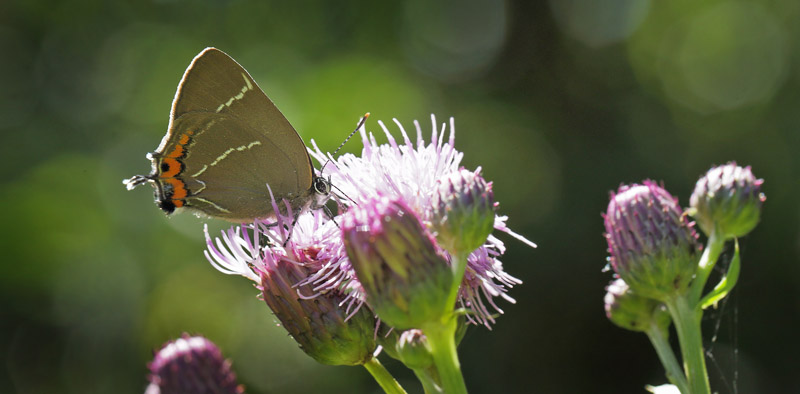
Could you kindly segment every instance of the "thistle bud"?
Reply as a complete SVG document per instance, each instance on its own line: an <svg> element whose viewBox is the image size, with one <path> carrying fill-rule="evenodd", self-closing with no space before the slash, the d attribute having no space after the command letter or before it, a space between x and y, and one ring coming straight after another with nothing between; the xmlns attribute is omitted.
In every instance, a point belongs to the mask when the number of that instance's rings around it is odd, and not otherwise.
<svg viewBox="0 0 800 394"><path fill-rule="evenodd" d="M662 303L650 298L641 297L632 292L627 284L621 279L616 279L609 284L604 300L606 316L613 323L618 326L627 330L644 332L651 328L651 323L655 321L658 326L665 328L668 326L671 320L668 311L666 311Z"/></svg>
<svg viewBox="0 0 800 394"><path fill-rule="evenodd" d="M401 332L398 336L394 345L395 353L398 359L409 368L414 369L420 369L427 368L433 365L433 358L426 338L422 331L417 329L412 329Z"/></svg>
<svg viewBox="0 0 800 394"><path fill-rule="evenodd" d="M697 268L697 252L699 248L694 230L681 210L676 199L664 189L648 179L643 185L621 186L616 194L612 193L607 212L604 216L607 242L610 255L608 259L615 272L639 295L661 300L677 292L685 291Z"/></svg>
<svg viewBox="0 0 800 394"><path fill-rule="evenodd" d="M700 227L705 234L710 235L716 225L724 239L746 236L759 222L761 207L766 198L760 189L764 179L756 179L749 166L742 168L733 161L728 164L711 168L705 175L698 180L690 201L691 212Z"/></svg>
<svg viewBox="0 0 800 394"><path fill-rule="evenodd" d="M348 210L342 225L342 236L349 260L366 294L366 301L380 318L389 325L401 330L419 327L428 322L439 321L454 309L454 305L447 305L448 292L454 279L447 261L438 253L433 238L426 232L417 216L402 200L385 197L377 197Z"/></svg>
<svg viewBox="0 0 800 394"><path fill-rule="evenodd" d="M491 182L487 183L480 175L479 171L473 172L463 169L448 175L438 181L438 187L433 196L432 226L440 245L450 253L470 252L484 244L488 236L492 232L495 218L495 208Z"/></svg>
<svg viewBox="0 0 800 394"><path fill-rule="evenodd" d="M360 365L369 360L377 346L374 339L375 318L366 306L351 314L341 305L345 296L335 291L330 291L324 294L313 294L309 285L295 286L299 282L309 276L308 269L302 265L282 259L269 259L265 270L262 274L262 296L284 327L300 346L303 351L320 363L330 365Z"/></svg>
<svg viewBox="0 0 800 394"><path fill-rule="evenodd" d="M403 331L395 329L384 324L381 324L378 330L378 342L383 348L386 354L392 358L402 362L408 367L414 369L426 368L432 366L432 360L426 338L420 329L412 329ZM455 335L455 342L457 346L465 336L468 326L466 318L462 315L460 315L457 322L457 329Z"/></svg>
<svg viewBox="0 0 800 394"><path fill-rule="evenodd" d="M224 359L219 349L214 343L203 337L199 336L192 337L185 333L181 338L166 343L156 354L153 361L149 364L150 374L149 378L150 384L146 390L146 394L240 394L244 392L243 387L237 384L236 376L231 369L231 363Z"/></svg>

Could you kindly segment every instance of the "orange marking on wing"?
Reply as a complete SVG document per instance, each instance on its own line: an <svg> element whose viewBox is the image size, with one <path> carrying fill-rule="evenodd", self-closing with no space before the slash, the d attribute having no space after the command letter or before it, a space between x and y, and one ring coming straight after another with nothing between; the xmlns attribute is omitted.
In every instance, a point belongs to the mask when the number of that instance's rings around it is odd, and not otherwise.
<svg viewBox="0 0 800 394"><path fill-rule="evenodd" d="M162 164L167 164L168 170L160 173L160 178L172 178L176 176L181 172L182 168L181 164L177 159L167 157L162 160Z"/></svg>
<svg viewBox="0 0 800 394"><path fill-rule="evenodd" d="M181 200L187 197L188 193L185 183L181 180L177 178L173 178L169 179L166 179L163 181L172 185L172 190L171 199L178 207L178 200ZM182 201L180 206L182 206Z"/></svg>
<svg viewBox="0 0 800 394"><path fill-rule="evenodd" d="M183 207L184 205L184 201L182 200L175 200L173 199L172 201L175 207L178 208Z"/></svg>
<svg viewBox="0 0 800 394"><path fill-rule="evenodd" d="M178 142L178 144L182 145L186 145L189 141L190 139L191 131L185 132L187 133L182 134Z"/></svg>
<svg viewBox="0 0 800 394"><path fill-rule="evenodd" d="M185 151L184 145L176 145L172 151L166 156L172 158L177 158L182 157Z"/></svg>

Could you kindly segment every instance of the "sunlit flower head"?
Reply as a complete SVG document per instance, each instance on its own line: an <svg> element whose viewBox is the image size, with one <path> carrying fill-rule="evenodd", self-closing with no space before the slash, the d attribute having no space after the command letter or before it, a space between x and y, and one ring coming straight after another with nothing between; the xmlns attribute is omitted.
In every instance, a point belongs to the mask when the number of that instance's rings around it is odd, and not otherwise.
<svg viewBox="0 0 800 394"><path fill-rule="evenodd" d="M272 269L276 261L285 260L303 266L309 276L293 284L297 287L309 284L314 291L312 297L335 290L343 295L342 306L350 313L356 313L363 303L363 292L348 261L337 223L329 219L323 210L314 210L298 216L296 221L291 207L287 205L286 214L278 214L275 220L257 220L252 223L232 227L222 232L220 237L212 238L206 230L207 249L204 254L214 267L222 273L244 276L261 285L262 274Z"/></svg>
<svg viewBox="0 0 800 394"><path fill-rule="evenodd" d="M348 206L359 204L379 196L399 197L411 208L426 226L431 227L434 210L434 195L440 183L463 169L460 165L463 154L455 149L454 119L450 117L448 139L444 138L448 124L438 125L434 116L431 116L432 130L430 142L425 142L419 122L415 121L416 141L412 142L401 123L395 120L402 137L402 142L398 142L382 122L378 122L388 140L387 144L378 144L374 135L363 128L360 130L364 147L360 156L345 154L335 159L322 152L312 140L311 156L321 163L331 162L322 170L331 176L334 192L343 205ZM467 269L460 291L460 305L474 312L468 315L471 323L489 326L494 320L493 313L503 313L493 300L499 296L513 303L514 299L506 294L509 288L522 282L505 272L499 258L505 251L504 243L490 234L483 245L474 250L469 256ZM494 229L504 232L532 247L533 243L512 231L506 226L507 216L494 215ZM480 167L474 173L480 173Z"/></svg>
<svg viewBox="0 0 800 394"><path fill-rule="evenodd" d="M756 178L753 174L750 166L742 167L732 161L724 165L713 167L697 181L694 191L690 199L692 213L703 232L709 236L716 227L719 232L718 236L728 239L746 235L756 226L760 218L761 209L766 197L761 191L764 180Z"/></svg>
<svg viewBox="0 0 800 394"><path fill-rule="evenodd" d="M401 199L416 215L426 227L430 227L434 209L433 196L440 182L463 170L459 165L464 154L454 149L454 120L450 119L449 139L444 139L446 125L438 126L432 116L433 131L430 142L425 143L419 123L414 121L417 137L414 144L400 123L395 120L403 139L400 145L382 122L378 122L390 142L379 145L373 135L366 132L364 128L360 130L364 147L360 157L350 154L345 154L336 159L321 151L312 140L311 156L320 163L327 163L321 172L326 177L330 176L335 197L344 209L380 196L387 196ZM306 279L299 282L297 286L310 285L318 295L334 290L346 295L342 305L352 314L367 299L344 250L339 225L341 217L331 221L321 209L299 215L294 226L291 207L286 210L273 209L285 213L278 216L277 222L256 221L252 224L232 227L215 240L206 234L208 248L206 255L213 265L224 273L242 275L260 283L259 272L267 256L275 255L313 267ZM459 306L472 311L467 317L471 323L488 326L495 321L493 315L503 312L494 301L497 296L513 303L514 299L507 295L508 289L522 282L505 272L499 258L505 251L504 243L490 234L482 245L469 254L467 268L459 294ZM513 232L506 226L507 216L494 215L493 227L533 247L533 243ZM449 254L443 252L444 259L450 260ZM480 168L473 172L479 174Z"/></svg>

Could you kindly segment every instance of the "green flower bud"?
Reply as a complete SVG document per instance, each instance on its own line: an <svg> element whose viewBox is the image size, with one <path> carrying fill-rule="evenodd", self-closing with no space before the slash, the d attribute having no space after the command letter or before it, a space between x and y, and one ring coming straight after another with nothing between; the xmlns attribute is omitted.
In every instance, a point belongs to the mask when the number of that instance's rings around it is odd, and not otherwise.
<svg viewBox="0 0 800 394"><path fill-rule="evenodd" d="M760 189L764 179L756 179L749 166L742 168L732 161L728 164L711 168L706 174L697 181L696 186L690 200L691 213L704 233L710 235L716 225L720 232L718 235L726 239L741 237L749 233L758 223L762 205L766 198Z"/></svg>
<svg viewBox="0 0 800 394"><path fill-rule="evenodd" d="M405 364L408 368L415 369L420 369L427 368L433 365L433 358L426 338L422 331L417 329L410 329L400 333L395 344L396 353L399 360Z"/></svg>
<svg viewBox="0 0 800 394"><path fill-rule="evenodd" d="M449 264L437 251L435 242L423 227L418 217L402 200L385 197L377 197L350 209L345 216L342 226L342 235L349 260L366 295L366 301L382 321L400 330L421 327L430 322L438 322L453 311L454 305L448 305L448 292L454 279Z"/></svg>
<svg viewBox="0 0 800 394"><path fill-rule="evenodd" d="M616 279L609 284L604 300L606 316L613 323L622 328L633 331L645 332L651 328L651 324L655 321L659 327L666 328L670 323L671 319L668 312L662 303L650 298L641 297L632 292L627 284L621 279Z"/></svg>
<svg viewBox="0 0 800 394"><path fill-rule="evenodd" d="M333 365L360 365L372 358L373 353L377 347L374 337L374 331L376 322L372 312L366 307L361 307L355 314L349 314L341 305L346 296L335 291L314 295L310 285L296 286L298 282L308 277L309 271L305 266L282 259L274 259L267 256L264 270L261 274L262 280L262 296L284 327L296 341L304 352L322 364Z"/></svg>
<svg viewBox="0 0 800 394"><path fill-rule="evenodd" d="M664 189L648 179L643 185L621 186L616 194L612 194L605 218L606 237L610 253L609 262L617 274L638 294L642 296L662 300L674 294L686 291L691 280L697 269L698 259L697 252L700 248L697 242L695 232L678 205L677 200Z"/></svg>
<svg viewBox="0 0 800 394"><path fill-rule="evenodd" d="M450 253L470 252L484 244L488 236L492 232L495 218L495 207L491 182L487 183L480 175L479 171L473 172L462 169L439 180L437 189L433 195L432 227L441 246Z"/></svg>
<svg viewBox="0 0 800 394"><path fill-rule="evenodd" d="M378 343L390 357L402 362L408 367L414 369L423 369L433 366L433 360L428 346L426 337L421 330L413 329L403 331L395 329L384 324L379 327L378 336ZM460 316L458 320L458 324L455 336L455 341L458 345L465 335L468 326L464 317Z"/></svg>

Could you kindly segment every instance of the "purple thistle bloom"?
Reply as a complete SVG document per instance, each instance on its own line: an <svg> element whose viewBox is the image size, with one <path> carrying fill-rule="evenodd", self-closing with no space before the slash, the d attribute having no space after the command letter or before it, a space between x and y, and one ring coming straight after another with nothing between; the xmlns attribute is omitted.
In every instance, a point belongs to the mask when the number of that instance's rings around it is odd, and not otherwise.
<svg viewBox="0 0 800 394"><path fill-rule="evenodd" d="M214 343L203 337L199 336L192 337L185 333L181 338L166 343L156 354L153 361L149 364L150 374L149 378L150 382L145 394L240 394L244 392L243 386L238 385L235 374L232 370L230 361L224 359L219 349Z"/></svg>
<svg viewBox="0 0 800 394"><path fill-rule="evenodd" d="M273 210L281 213L274 222L258 221L252 224L232 227L215 240L206 234L208 248L206 254L211 264L224 273L242 275L258 283L266 255L274 254L295 262L304 261L309 270L309 276L295 284L296 287L310 284L315 296L336 290L343 294L342 306L351 314L357 311L366 298L344 249L340 229L319 210L299 215L296 225L292 226L292 210L288 205L286 210ZM445 125L439 130L432 116L433 130L430 144L423 141L420 124L415 121L417 136L416 144L412 143L402 126L396 121L403 137L403 144L398 144L383 123L379 123L389 140L388 144L378 145L373 135L361 129L364 146L361 157L346 153L336 160L322 152L312 140L311 156L321 163L332 161L321 171L330 178L338 200L345 208L355 206L383 194L399 198L421 219L424 226L430 227L434 209L433 195L440 181L462 170L459 166L463 154L454 149L453 119L451 117L449 141L444 140ZM484 243L468 256L468 266L459 294L459 305L474 312L467 315L470 323L488 326L494 322L493 313L503 313L493 299L499 296L514 304L515 300L506 294L509 289L522 281L506 273L499 258L505 251L504 243L490 234ZM506 233L532 247L533 243L506 227L507 216L494 215L493 228ZM449 253L441 252L445 259L449 261ZM302 256L311 256L315 258L303 260Z"/></svg>
<svg viewBox="0 0 800 394"><path fill-rule="evenodd" d="M322 164L329 159L333 164L325 167L324 171L331 175L334 191L345 206L354 206L379 196L398 197L416 213L426 227L431 227L434 214L434 195L441 181L462 170L460 164L463 154L454 148L454 119L450 118L450 129L448 141L444 139L446 123L439 128L433 115L431 119L433 129L430 143L424 141L420 124L415 120L416 142L412 142L402 125L395 119L403 139L400 145L382 122L378 121L389 143L378 145L374 136L361 129L362 140L364 147L360 157L347 153L336 159L322 152L312 140L311 155ZM505 251L504 243L490 234L484 243L469 255L466 274L460 290L459 305L474 312L467 315L470 322L488 327L494 322L493 312L503 314L502 310L496 306L493 299L499 296L514 304L515 300L506 294L509 288L522 282L505 272L499 258ZM507 216L494 215L493 228L504 232L532 247L536 245L506 227ZM443 252L444 256L449 260L449 253Z"/></svg>
<svg viewBox="0 0 800 394"><path fill-rule="evenodd" d="M277 215L275 221L256 220L253 224L234 226L223 232L221 237L212 239L206 230L207 249L205 254L210 263L219 271L227 274L244 276L261 285L261 274L271 267L274 261L282 259L303 265L308 268L307 277L295 283L295 287L310 285L314 292L311 297L332 291L338 291L346 297L340 302L349 314L356 313L363 303L363 291L348 261L341 238L341 232L336 223L330 220L322 210L314 210L298 216L296 223L292 224L294 215L288 203L286 214ZM275 208L277 203L273 201Z"/></svg>
<svg viewBox="0 0 800 394"><path fill-rule="evenodd" d="M369 308L362 308L362 300L348 295L354 291L347 287L331 288L327 287L313 288L309 279L316 274L337 283L359 285L357 281L340 279L353 273L340 267L347 265L338 227L319 210L300 215L294 226L291 207L287 204L286 215L278 214L274 222L258 220L251 225L233 226L213 242L206 232L208 249L205 253L211 264L224 273L242 275L258 283L262 298L305 352L320 363L331 365L359 365L369 360L375 348L374 331L376 322Z"/></svg>
<svg viewBox="0 0 800 394"><path fill-rule="evenodd" d="M643 185L620 186L616 194L611 193L607 212L604 216L610 263L615 272L637 293L643 296L660 299L685 290L697 269L696 253L700 248L697 242L697 235L679 206L676 198L653 181L645 180Z"/></svg>
<svg viewBox="0 0 800 394"><path fill-rule="evenodd" d="M730 163L712 168L702 177L698 180L690 201L694 216L703 232L709 236L717 225L722 237L726 239L743 236L749 233L759 222L761 208L766 198L760 189L764 181L755 177L752 173L750 166L740 167L734 161Z"/></svg>

